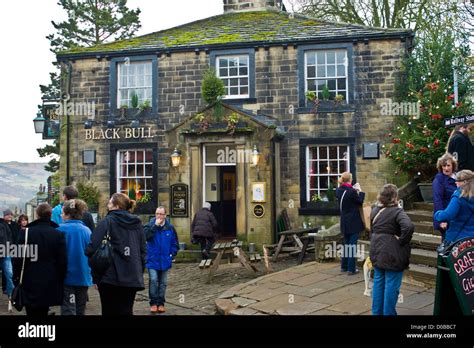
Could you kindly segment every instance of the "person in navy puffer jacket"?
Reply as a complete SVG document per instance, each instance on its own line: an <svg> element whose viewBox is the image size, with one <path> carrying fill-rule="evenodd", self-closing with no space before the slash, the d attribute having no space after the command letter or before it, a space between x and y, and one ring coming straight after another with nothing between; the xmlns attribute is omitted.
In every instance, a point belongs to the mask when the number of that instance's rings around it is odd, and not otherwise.
<svg viewBox="0 0 474 348"><path fill-rule="evenodd" d="M454 193L448 206L445 210L439 211L435 213L434 218L438 221L448 221L449 225L445 240L448 242L455 242L460 239L467 237L474 237L474 172L467 170L458 171L456 182L458 188Z"/></svg>
<svg viewBox="0 0 474 348"><path fill-rule="evenodd" d="M457 169L457 162L451 154L447 153L438 159L437 164L438 173L436 175L432 185L434 206L434 214L438 211L446 209L450 201L453 194L457 188L455 181L456 181L456 177L455 173ZM439 222L433 219L433 225L434 229L440 232L443 241L445 238L446 231L448 226L448 222Z"/></svg>
<svg viewBox="0 0 474 348"><path fill-rule="evenodd" d="M150 221L144 228L145 237L147 241L147 256L146 267L149 273L149 283L150 313L165 313L165 295L167 284L167 277L168 271L172 266L172 261L178 252L179 246L178 239L175 228L166 219L166 209L161 206L156 209L155 218Z"/></svg>

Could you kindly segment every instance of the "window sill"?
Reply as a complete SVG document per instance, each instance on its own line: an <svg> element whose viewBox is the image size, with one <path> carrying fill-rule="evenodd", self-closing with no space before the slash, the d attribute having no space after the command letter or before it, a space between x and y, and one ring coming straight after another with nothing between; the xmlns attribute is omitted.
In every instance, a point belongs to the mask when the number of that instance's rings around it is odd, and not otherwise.
<svg viewBox="0 0 474 348"><path fill-rule="evenodd" d="M151 109L141 110L137 108L130 108L123 111L120 109L116 109L115 111L111 110L111 118L117 120L125 120L144 119L148 119L153 117L156 116L157 112L155 110Z"/></svg>
<svg viewBox="0 0 474 348"><path fill-rule="evenodd" d="M234 99L222 99L222 101L226 104L232 105L241 104L253 104L257 103L257 99L255 98L238 98Z"/></svg>
<svg viewBox="0 0 474 348"><path fill-rule="evenodd" d="M317 113L336 113L355 112L356 107L352 104L346 104L334 105L334 103L330 102L321 102L321 103L317 111ZM314 113L314 109L310 105L308 106L299 107L297 111L298 114L305 114Z"/></svg>
<svg viewBox="0 0 474 348"><path fill-rule="evenodd" d="M142 203L137 203L137 205L135 209L134 214L138 214L142 215L149 214L154 214L155 210L155 204L151 201L152 202Z"/></svg>
<svg viewBox="0 0 474 348"><path fill-rule="evenodd" d="M339 206L337 201L331 202L326 202L320 201L318 202L302 202L302 206L299 210L299 214L304 216L305 215L312 215L333 216L339 216Z"/></svg>

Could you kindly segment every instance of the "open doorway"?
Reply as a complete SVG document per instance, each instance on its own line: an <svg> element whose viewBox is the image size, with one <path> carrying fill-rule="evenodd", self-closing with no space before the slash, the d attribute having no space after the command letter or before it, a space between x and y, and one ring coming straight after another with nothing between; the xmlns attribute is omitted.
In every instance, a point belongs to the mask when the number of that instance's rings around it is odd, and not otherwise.
<svg viewBox="0 0 474 348"><path fill-rule="evenodd" d="M217 156L222 151L228 150L230 145L206 145L204 148L204 158L206 159L204 163L204 201L211 203L211 210L218 221L220 237L226 239L233 239L237 236L236 225L236 193L237 183L235 162L222 161L222 157Z"/></svg>

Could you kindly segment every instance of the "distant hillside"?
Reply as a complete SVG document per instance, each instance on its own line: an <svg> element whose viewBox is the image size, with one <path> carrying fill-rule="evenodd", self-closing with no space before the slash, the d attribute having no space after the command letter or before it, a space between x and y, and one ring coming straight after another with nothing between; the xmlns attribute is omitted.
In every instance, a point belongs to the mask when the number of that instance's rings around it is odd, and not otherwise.
<svg viewBox="0 0 474 348"><path fill-rule="evenodd" d="M7 162L3 163L0 163L0 212L7 208L13 208L16 206L20 209L24 210L24 205L34 197L38 191L40 184L47 185L47 178L52 174L44 170L45 163L30 163Z"/></svg>

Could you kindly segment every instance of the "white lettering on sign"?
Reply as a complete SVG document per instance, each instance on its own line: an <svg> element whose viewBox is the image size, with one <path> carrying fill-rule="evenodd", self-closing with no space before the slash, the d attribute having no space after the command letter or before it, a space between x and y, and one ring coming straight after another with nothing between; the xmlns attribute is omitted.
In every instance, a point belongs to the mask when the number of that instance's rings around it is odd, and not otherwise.
<svg viewBox="0 0 474 348"><path fill-rule="evenodd" d="M151 127L143 127L139 128L112 128L104 130L102 129L97 130L95 129L85 129L85 140L116 140L124 138L125 139L141 139L154 138L155 136L152 131Z"/></svg>

